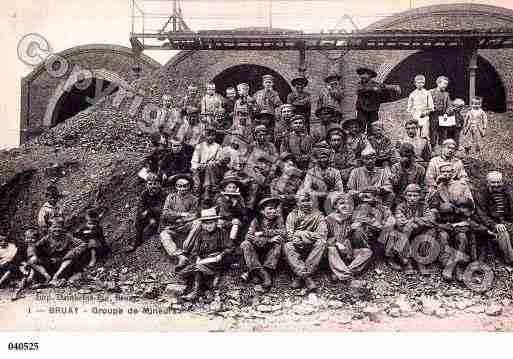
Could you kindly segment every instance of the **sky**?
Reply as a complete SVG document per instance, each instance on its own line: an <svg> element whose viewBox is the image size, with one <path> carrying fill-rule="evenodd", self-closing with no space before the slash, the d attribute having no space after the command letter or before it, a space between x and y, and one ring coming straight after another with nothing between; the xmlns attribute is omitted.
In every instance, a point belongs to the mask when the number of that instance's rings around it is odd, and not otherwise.
<svg viewBox="0 0 513 359"><path fill-rule="evenodd" d="M12 56L3 56L4 68L10 69L2 81L6 84L0 91L3 101L0 102L0 116L2 123L0 134L0 147L16 145L19 137L20 83L21 78L31 72L33 68L24 64L16 58L16 47L19 40L28 33L39 33L47 39L52 52L58 52L74 46L93 43L102 44L116 44L129 46L129 35L131 28L131 0L40 0L36 2L32 0L7 0L2 2L2 9L0 17L0 40L4 46L4 53ZM269 7L272 7L272 26L314 32L331 29L342 28L351 29L349 22L343 19L343 15L350 15L358 27L362 28L389 15L409 9L411 5L418 7L439 4L455 3L454 1L434 0L307 0L202 0L180 0L185 21L193 30L210 29L228 29L242 27L269 26ZM145 28L160 28L166 20L162 16L172 12L172 1L162 0L135 0L146 14L159 14L153 17L146 15ZM176 52L164 51L154 51L145 53L164 65ZM465 1L470 2L513 8L513 0ZM136 18L135 31L142 30L141 18Z"/></svg>

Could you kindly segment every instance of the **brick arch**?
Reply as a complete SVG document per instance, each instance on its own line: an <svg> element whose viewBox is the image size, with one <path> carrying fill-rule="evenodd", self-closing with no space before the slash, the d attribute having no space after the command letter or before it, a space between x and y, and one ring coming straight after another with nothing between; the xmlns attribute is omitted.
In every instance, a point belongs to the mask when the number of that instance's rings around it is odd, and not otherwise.
<svg viewBox="0 0 513 359"><path fill-rule="evenodd" d="M42 123L44 127L51 127L55 125L54 120L54 114L60 99L69 91L74 87L77 82L89 79L101 79L115 84L119 87L129 89L131 85L118 75L110 71L103 69L98 69L82 74L80 77L76 76L67 78L69 79L64 80L58 85L50 99L46 108L44 118Z"/></svg>
<svg viewBox="0 0 513 359"><path fill-rule="evenodd" d="M251 65L258 65L269 68L281 75L288 83L294 78L296 73L295 70L284 64L276 58L269 56L258 56L258 57L242 54L236 57L228 56L221 61L208 68L206 72L202 74L202 81L204 82L213 80L220 73L232 67L244 64Z"/></svg>
<svg viewBox="0 0 513 359"><path fill-rule="evenodd" d="M457 4L446 4L421 7L399 13L376 22L366 27L365 30L401 28L401 24L407 23L430 16L454 16L452 17L463 16L467 17L482 16L499 20L503 22L513 24L513 11L506 8L488 5L465 3Z"/></svg>

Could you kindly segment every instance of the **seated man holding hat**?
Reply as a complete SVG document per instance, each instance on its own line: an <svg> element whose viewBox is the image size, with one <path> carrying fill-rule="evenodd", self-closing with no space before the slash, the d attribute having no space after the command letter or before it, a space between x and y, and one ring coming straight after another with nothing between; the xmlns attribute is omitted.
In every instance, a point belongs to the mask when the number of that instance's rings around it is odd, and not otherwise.
<svg viewBox="0 0 513 359"><path fill-rule="evenodd" d="M326 220L328 232L327 246L328 260L332 281L346 281L351 280L354 276L363 272L369 264L373 254L372 250L366 246L361 247L353 245L351 241L352 223L352 217L354 209L354 202L350 194L339 193L334 199L334 205L336 211L327 216Z"/></svg>
<svg viewBox="0 0 513 359"><path fill-rule="evenodd" d="M312 277L318 270L319 264L325 253L327 236L327 228L324 215L318 210L314 208L310 194L306 192L299 191L296 198L297 202L297 207L286 218L287 241L283 246L283 251L285 259L289 265L293 273L293 280L291 284L291 288L300 288L304 282L307 291L314 291L317 287Z"/></svg>
<svg viewBox="0 0 513 359"><path fill-rule="evenodd" d="M202 287L209 278L214 277L213 287L217 287L219 283L219 278L225 268L226 260L227 256L233 252L234 247L233 242L226 231L218 226L218 220L220 217L216 212L215 208L201 210L201 216L199 219L201 225L191 231L184 244L184 253L189 259L190 263L180 272L180 276L185 280L192 279L192 286L190 292L182 299L192 301L198 298L202 292Z"/></svg>
<svg viewBox="0 0 513 359"><path fill-rule="evenodd" d="M262 279L262 287L267 291L272 285L272 276L276 269L281 254L282 246L286 239L287 235L283 218L280 214L280 198L268 197L260 201L258 205L258 213L255 219L252 220L245 240L240 246L243 252L246 265L249 271Z"/></svg>
<svg viewBox="0 0 513 359"><path fill-rule="evenodd" d="M271 196L280 198L281 202L281 207L283 218L286 218L289 213L293 210L296 202L296 194L302 185L303 181L304 172L298 169L295 163L295 156L290 153L283 153L280 157L279 175L271 181L270 188Z"/></svg>
<svg viewBox="0 0 513 359"><path fill-rule="evenodd" d="M173 191L167 196L163 206L160 224L161 231L159 237L164 249L169 256L178 260L176 270L182 267L187 263L187 259L182 252L183 243L193 226L193 221L198 218L199 206L199 198L192 193L193 178L186 174L178 174L170 178L170 185Z"/></svg>
<svg viewBox="0 0 513 359"><path fill-rule="evenodd" d="M356 71L360 78L360 82L358 83L356 109L358 119L364 127L368 129L371 124L379 120L378 115L380 106L382 103L392 101L396 95L400 95L401 91L400 87L396 85L385 85L374 80L373 79L378 76L374 70L360 66Z"/></svg>

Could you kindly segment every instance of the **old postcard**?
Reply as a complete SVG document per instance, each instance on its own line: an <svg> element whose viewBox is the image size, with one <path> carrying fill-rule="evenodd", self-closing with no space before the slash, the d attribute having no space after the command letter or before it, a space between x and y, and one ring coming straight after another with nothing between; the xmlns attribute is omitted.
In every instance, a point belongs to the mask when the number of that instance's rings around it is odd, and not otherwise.
<svg viewBox="0 0 513 359"><path fill-rule="evenodd" d="M0 326L2 331L100 332L207 331L253 332L386 331L510 331L513 327L512 285L513 275L513 147L511 142L513 98L513 3L506 1L452 3L445 1L139 0L44 1L6 5L6 35L16 42L15 84L9 82L0 137Z"/></svg>

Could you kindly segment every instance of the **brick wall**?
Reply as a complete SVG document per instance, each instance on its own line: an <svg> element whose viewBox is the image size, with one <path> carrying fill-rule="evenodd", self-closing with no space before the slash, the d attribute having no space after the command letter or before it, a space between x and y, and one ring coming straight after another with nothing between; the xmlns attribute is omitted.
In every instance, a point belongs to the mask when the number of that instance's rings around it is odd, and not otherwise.
<svg viewBox="0 0 513 359"><path fill-rule="evenodd" d="M78 66L85 70L101 70L106 74L111 74L110 78L119 78L129 83L134 79L130 69L134 63L130 48L116 45L85 45L72 48L59 53L69 64L68 72L59 78L52 77L45 69L43 64L22 79L21 106L21 114L20 125L21 131L20 142L24 142L30 133L24 129L35 129L43 126L43 121L48 105L55 102L55 96L59 95L59 87L65 83L74 67ZM140 61L143 75L148 74L159 68L160 64L144 54Z"/></svg>

